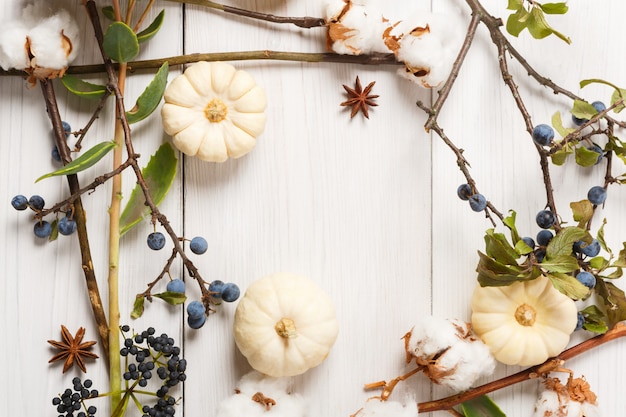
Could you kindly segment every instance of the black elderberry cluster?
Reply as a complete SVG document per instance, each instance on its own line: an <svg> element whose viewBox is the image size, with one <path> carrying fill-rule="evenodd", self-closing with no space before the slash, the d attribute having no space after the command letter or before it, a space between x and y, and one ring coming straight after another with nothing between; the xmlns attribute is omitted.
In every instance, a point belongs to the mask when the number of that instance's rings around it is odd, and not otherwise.
<svg viewBox="0 0 626 417"><path fill-rule="evenodd" d="M84 400L98 397L99 393L94 389L90 389L92 385L92 380L86 379L83 383L80 378L76 377L72 380L73 386L73 390L68 388L60 395L52 399L52 404L55 406L58 413L58 417L93 417L98 409L94 406L86 407Z"/></svg>
<svg viewBox="0 0 626 417"><path fill-rule="evenodd" d="M175 345L175 340L164 333L157 337L154 327L150 327L142 332L127 336L126 334L131 331L129 326L125 325L120 327L124 335L124 345L120 350L120 355L126 358L126 369L122 377L127 381L136 381L137 385L143 387L147 386L149 380L153 379L153 374L155 372L162 385L157 389L156 394L158 398L157 403L152 406L143 405L144 417L164 417L174 415L176 400L167 394L170 389L186 379L185 371L187 364L185 359L180 358L180 348ZM133 358L135 363L129 361Z"/></svg>

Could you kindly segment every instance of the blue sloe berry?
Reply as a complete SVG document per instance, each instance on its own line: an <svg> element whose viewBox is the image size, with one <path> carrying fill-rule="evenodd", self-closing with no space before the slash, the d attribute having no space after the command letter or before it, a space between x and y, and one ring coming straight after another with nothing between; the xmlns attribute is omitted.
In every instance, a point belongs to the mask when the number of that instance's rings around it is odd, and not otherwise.
<svg viewBox="0 0 626 417"><path fill-rule="evenodd" d="M607 195L607 190L601 186L594 186L589 189L587 196L588 200L595 205L602 205L606 201Z"/></svg>
<svg viewBox="0 0 626 417"><path fill-rule="evenodd" d="M457 195L461 200L465 201L469 200L469 199L473 193L470 185L466 183L458 186L457 191Z"/></svg>
<svg viewBox="0 0 626 417"><path fill-rule="evenodd" d="M11 203L12 207L16 210L20 211L25 210L28 206L28 200L25 196L21 195L17 195L12 198Z"/></svg>
<svg viewBox="0 0 626 417"><path fill-rule="evenodd" d="M594 143L591 148L591 150L599 154L596 162L595 161L595 165L599 164L602 160L604 155L604 151L599 145Z"/></svg>
<svg viewBox="0 0 626 417"><path fill-rule="evenodd" d="M577 324L575 329L576 330L574 331L583 329L584 324L585 322L585 318L582 312L579 311L577 314Z"/></svg>
<svg viewBox="0 0 626 417"><path fill-rule="evenodd" d="M606 110L606 105L601 101L594 101L592 104L592 105L596 110L598 113L603 111Z"/></svg>
<svg viewBox="0 0 626 417"><path fill-rule="evenodd" d="M530 237L523 237L521 240L529 247L532 249L534 249L535 245L535 241Z"/></svg>
<svg viewBox="0 0 626 417"><path fill-rule="evenodd" d="M62 162L62 158L61 157L58 149L57 146L54 146L51 152L51 155L52 159L58 162Z"/></svg>
<svg viewBox="0 0 626 417"><path fill-rule="evenodd" d="M197 236L192 239L190 243L190 249L193 253L198 254L203 254L207 251L208 247L208 245L207 241L203 237Z"/></svg>
<svg viewBox="0 0 626 417"><path fill-rule="evenodd" d="M532 135L534 142L541 146L548 146L554 138L554 131L552 127L546 124L539 124L533 128Z"/></svg>
<svg viewBox="0 0 626 417"><path fill-rule="evenodd" d="M554 236L552 232L549 230L542 230L536 235L537 243L541 246L547 246L550 241Z"/></svg>
<svg viewBox="0 0 626 417"><path fill-rule="evenodd" d="M206 321L206 317L204 314L200 316L196 318L197 317L188 316L187 321L190 328L194 329L198 329L202 327L205 323Z"/></svg>
<svg viewBox="0 0 626 417"><path fill-rule="evenodd" d="M596 283L596 279L594 275L589 272L585 271L581 271L576 275L576 279L582 284L586 286L587 288L592 289L595 287Z"/></svg>
<svg viewBox="0 0 626 417"><path fill-rule="evenodd" d="M580 126L588 121L588 119L583 118L579 118L573 115L572 114L572 119L573 123L577 126Z"/></svg>
<svg viewBox="0 0 626 417"><path fill-rule="evenodd" d="M31 208L37 211L39 211L43 209L45 205L45 201L41 196L37 195L32 195L34 196L31 196L28 203Z"/></svg>
<svg viewBox="0 0 626 417"><path fill-rule="evenodd" d="M541 263L544 259L546 255L546 250L544 249L538 249L534 252L537 262Z"/></svg>
<svg viewBox="0 0 626 417"><path fill-rule="evenodd" d="M174 279L170 281L169 281L167 285L166 290L170 292L181 293L185 294L185 284L183 280L179 279Z"/></svg>
<svg viewBox="0 0 626 417"><path fill-rule="evenodd" d="M536 216L536 221L539 227L543 229L548 229L554 225L556 221L556 218L553 212L547 209L545 210L541 210Z"/></svg>
<svg viewBox="0 0 626 417"><path fill-rule="evenodd" d="M236 284L232 283L225 283L222 289L222 300L226 302L233 302L237 300L239 298L240 294L240 290L238 286Z"/></svg>
<svg viewBox="0 0 626 417"><path fill-rule="evenodd" d="M59 233L67 236L72 234L76 231L77 227L77 225L76 221L68 216L65 216L58 221L57 226Z"/></svg>
<svg viewBox="0 0 626 417"><path fill-rule="evenodd" d="M35 235L40 238L47 238L51 235L52 231L52 227L50 223L44 220L43 220L36 223L35 224L33 230Z"/></svg>
<svg viewBox="0 0 626 417"><path fill-rule="evenodd" d="M587 244L583 241L578 241L574 243L573 247L574 251L585 255L590 257L594 257L598 255L600 251L601 247L600 243L597 239L593 239L591 243Z"/></svg>
<svg viewBox="0 0 626 417"><path fill-rule="evenodd" d="M469 202L470 206L473 211L478 212L482 211L486 208L487 202L486 198L481 194L478 193L473 195L469 198Z"/></svg>
<svg viewBox="0 0 626 417"><path fill-rule="evenodd" d="M196 318L196 319L200 317L205 315L205 308L202 302L198 301L191 301L187 306L187 312L189 317Z"/></svg>
<svg viewBox="0 0 626 417"><path fill-rule="evenodd" d="M158 250L162 249L165 245L166 240L164 235L160 232L153 232L148 235L147 240L147 244L149 248L154 250Z"/></svg>
<svg viewBox="0 0 626 417"><path fill-rule="evenodd" d="M213 280L209 285L209 290L212 294L211 295L215 298L221 298L224 285L224 282L220 280Z"/></svg>

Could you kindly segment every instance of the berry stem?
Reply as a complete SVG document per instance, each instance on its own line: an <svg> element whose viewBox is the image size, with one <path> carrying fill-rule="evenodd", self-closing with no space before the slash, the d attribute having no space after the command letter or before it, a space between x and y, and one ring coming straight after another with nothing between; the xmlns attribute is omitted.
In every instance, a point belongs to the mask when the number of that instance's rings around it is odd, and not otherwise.
<svg viewBox="0 0 626 417"><path fill-rule="evenodd" d="M86 218L81 199L79 195L72 201L74 216L77 226L77 234L80 246L82 269L84 274L91 306L98 329L101 344L106 354L109 350L108 325L94 270L86 224ZM64 165L71 161L70 151L67 144L52 82L48 80L42 80L41 86L48 113L53 127L55 142ZM80 186L77 174L67 176L70 193L75 194L79 192Z"/></svg>

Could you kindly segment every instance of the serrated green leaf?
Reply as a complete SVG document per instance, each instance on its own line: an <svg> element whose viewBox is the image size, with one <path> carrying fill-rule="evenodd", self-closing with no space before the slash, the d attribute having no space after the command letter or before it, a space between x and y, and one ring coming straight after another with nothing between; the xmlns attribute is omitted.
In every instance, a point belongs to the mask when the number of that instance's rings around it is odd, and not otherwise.
<svg viewBox="0 0 626 417"><path fill-rule="evenodd" d="M523 0L508 0L508 4L507 9L510 10L518 10L523 7Z"/></svg>
<svg viewBox="0 0 626 417"><path fill-rule="evenodd" d="M166 291L166 292L155 294L152 296L159 298L172 305L177 305L182 304L186 301L187 297L182 293Z"/></svg>
<svg viewBox="0 0 626 417"><path fill-rule="evenodd" d="M586 224L592 217L594 212L593 210L593 206L589 200L585 199L577 202L570 202L570 208L572 209L573 215L574 220L578 222L578 228L584 229Z"/></svg>
<svg viewBox="0 0 626 417"><path fill-rule="evenodd" d="M577 260L574 256L568 255L561 255L548 259L549 258L544 259L541 265L542 268L554 273L567 273L572 272L578 269L579 267Z"/></svg>
<svg viewBox="0 0 626 417"><path fill-rule="evenodd" d="M527 26L526 21L529 15L529 14L523 7L518 9L516 13L511 14L507 19L506 28L507 32L513 36L517 37Z"/></svg>
<svg viewBox="0 0 626 417"><path fill-rule="evenodd" d="M510 229L512 241L517 243L520 239L520 237L515 225L516 217L516 213L513 209L509 211L509 216L508 216L503 219L503 223Z"/></svg>
<svg viewBox="0 0 626 417"><path fill-rule="evenodd" d="M483 395L483 396L472 399L461 404L462 411L465 417L507 417L494 402L488 397Z"/></svg>
<svg viewBox="0 0 626 417"><path fill-rule="evenodd" d="M113 141L107 141L96 145L88 150L77 158L61 168L53 172L44 175L38 178L35 182L38 182L43 179L55 176L68 175L75 174L89 168L94 165L110 151L117 146Z"/></svg>
<svg viewBox="0 0 626 417"><path fill-rule="evenodd" d="M573 276L562 273L554 273L550 274L545 274L551 281L554 287L562 293L574 300L578 300L586 297L589 293L589 289L581 283Z"/></svg>
<svg viewBox="0 0 626 417"><path fill-rule="evenodd" d="M611 99L611 106L615 105L616 103L621 102L621 103L616 106L613 110L614 113L618 113L622 111L625 107L623 103L624 99L626 96L626 90L624 89L616 89L613 93Z"/></svg>
<svg viewBox="0 0 626 417"><path fill-rule="evenodd" d="M595 165L598 161L600 154L594 151L583 146L578 146L575 151L575 159L577 164L584 167L590 167Z"/></svg>
<svg viewBox="0 0 626 417"><path fill-rule="evenodd" d="M623 275L623 269L621 268L615 268L615 270L611 273L602 277L609 279L617 279L622 277Z"/></svg>
<svg viewBox="0 0 626 417"><path fill-rule="evenodd" d="M110 20L114 21L116 20L113 6L106 6L101 9L103 15Z"/></svg>
<svg viewBox="0 0 626 417"><path fill-rule="evenodd" d="M517 260L519 255L507 240L504 234L500 233L495 233L493 229L488 229L485 236L486 252L489 256L493 258L498 262L509 265L517 265Z"/></svg>
<svg viewBox="0 0 626 417"><path fill-rule="evenodd" d="M592 242L592 237L586 230L576 227L566 227L554 236L548 244L546 250L546 257L549 259L564 255L570 255L573 251L573 245L575 241L583 240L588 243Z"/></svg>
<svg viewBox="0 0 626 417"><path fill-rule="evenodd" d="M528 18L527 25L528 29L532 36L536 39L542 39L552 34L553 30L549 26L541 9L537 7L533 7L530 12L530 17Z"/></svg>
<svg viewBox="0 0 626 417"><path fill-rule="evenodd" d="M174 151L172 147L169 143L164 143L151 158L147 165L142 171L145 180L153 200L156 205L160 204L167 194L174 180L176 173L177 159ZM151 212L145 204L145 198L138 184L132 192L128 202L120 218L120 232L122 236Z"/></svg>
<svg viewBox="0 0 626 417"><path fill-rule="evenodd" d="M623 291L612 283L599 279L601 280L597 280L595 289L599 296L603 299L607 314L607 317L609 321L609 327L613 327L617 323L623 320L626 320L626 297Z"/></svg>
<svg viewBox="0 0 626 417"><path fill-rule="evenodd" d="M602 270L608 267L610 264L609 260L601 256L597 256L589 260L589 265L593 268L598 270Z"/></svg>
<svg viewBox="0 0 626 417"><path fill-rule="evenodd" d="M86 82L77 77L67 74L65 74L61 79L62 83L68 91L80 97L88 99L100 99L104 96L107 91L106 86Z"/></svg>
<svg viewBox="0 0 626 417"><path fill-rule="evenodd" d="M580 119L586 119L584 120L590 119L599 112L589 103L581 100L574 100L574 101L571 111L570 109L571 114Z"/></svg>
<svg viewBox="0 0 626 417"><path fill-rule="evenodd" d="M606 243L604 232L604 228L606 224L606 219L604 219L602 224L598 230L597 235L597 239L599 242L603 250L609 253L611 258L613 257L613 254L611 250Z"/></svg>
<svg viewBox="0 0 626 417"><path fill-rule="evenodd" d="M564 14L568 11L568 7L566 3L546 3L544 4L540 4L540 6L543 12L547 14Z"/></svg>
<svg viewBox="0 0 626 417"><path fill-rule="evenodd" d="M563 126L562 120L561 113L557 111L553 115L551 119L551 122L553 127L561 137L565 137L576 129L571 128L567 128Z"/></svg>
<svg viewBox="0 0 626 417"><path fill-rule="evenodd" d="M133 309L131 313L131 318L136 319L142 316L144 309L145 298L142 296L137 296L135 300L133 305Z"/></svg>
<svg viewBox="0 0 626 417"><path fill-rule="evenodd" d="M625 243L624 241L622 250L620 250L618 257L612 264L611 266L620 267L626 267L626 241Z"/></svg>
<svg viewBox="0 0 626 417"><path fill-rule="evenodd" d="M480 259L476 270L478 273L478 281L481 286L505 286L517 281L521 281L533 279L540 275L540 271L535 268L528 270L516 265L506 265L498 262L482 252L478 251Z"/></svg>
<svg viewBox="0 0 626 417"><path fill-rule="evenodd" d="M136 35L130 27L124 23L116 21L110 24L104 36L103 47L108 57L115 61L122 63L128 62L135 58L139 52L139 43Z"/></svg>
<svg viewBox="0 0 626 417"><path fill-rule="evenodd" d="M163 23L165 10L162 10L147 28L137 33L137 38L139 43L142 43L150 39L155 36L161 27Z"/></svg>
<svg viewBox="0 0 626 417"><path fill-rule="evenodd" d="M590 305L581 311L585 321L583 325L583 328L589 331L599 334L604 334L608 330L607 319L604 313L598 307L594 305Z"/></svg>
<svg viewBox="0 0 626 417"><path fill-rule="evenodd" d="M139 97L136 102L135 106L130 110L126 112L127 119L129 124L135 123L144 119L152 113L158 106L160 102L167 84L168 70L168 64L166 61L159 69L154 78Z"/></svg>

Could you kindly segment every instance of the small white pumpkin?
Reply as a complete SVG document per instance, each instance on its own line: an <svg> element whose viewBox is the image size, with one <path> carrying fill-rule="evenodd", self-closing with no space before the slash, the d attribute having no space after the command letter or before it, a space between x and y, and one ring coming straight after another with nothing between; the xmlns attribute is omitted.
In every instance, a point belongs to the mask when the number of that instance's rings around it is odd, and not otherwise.
<svg viewBox="0 0 626 417"><path fill-rule="evenodd" d="M258 86L248 72L235 69L232 65L221 62L207 62L201 61L191 65L180 75L173 80L166 89L164 95L164 104L161 111L163 127L166 133L172 136L174 146L185 154L207 161L222 162L229 158L238 158L249 152L256 145L256 137L263 132L266 121L266 98L264 90Z"/></svg>
<svg viewBox="0 0 626 417"><path fill-rule="evenodd" d="M517 282L509 286L495 287L476 287L471 300L472 316L472 325L475 332L490 349L495 358L504 364L511 365L533 366L561 353L568 343L577 323L577 309L574 301L557 290L547 277L541 276L531 281Z"/></svg>
<svg viewBox="0 0 626 417"><path fill-rule="evenodd" d="M234 333L236 345L254 369L264 374L274 377L281 377L298 375L318 365L325 360L337 337L338 329L334 306L327 294L311 280L305 277L289 273L278 273L257 280L251 284L237 306L234 321Z"/></svg>

